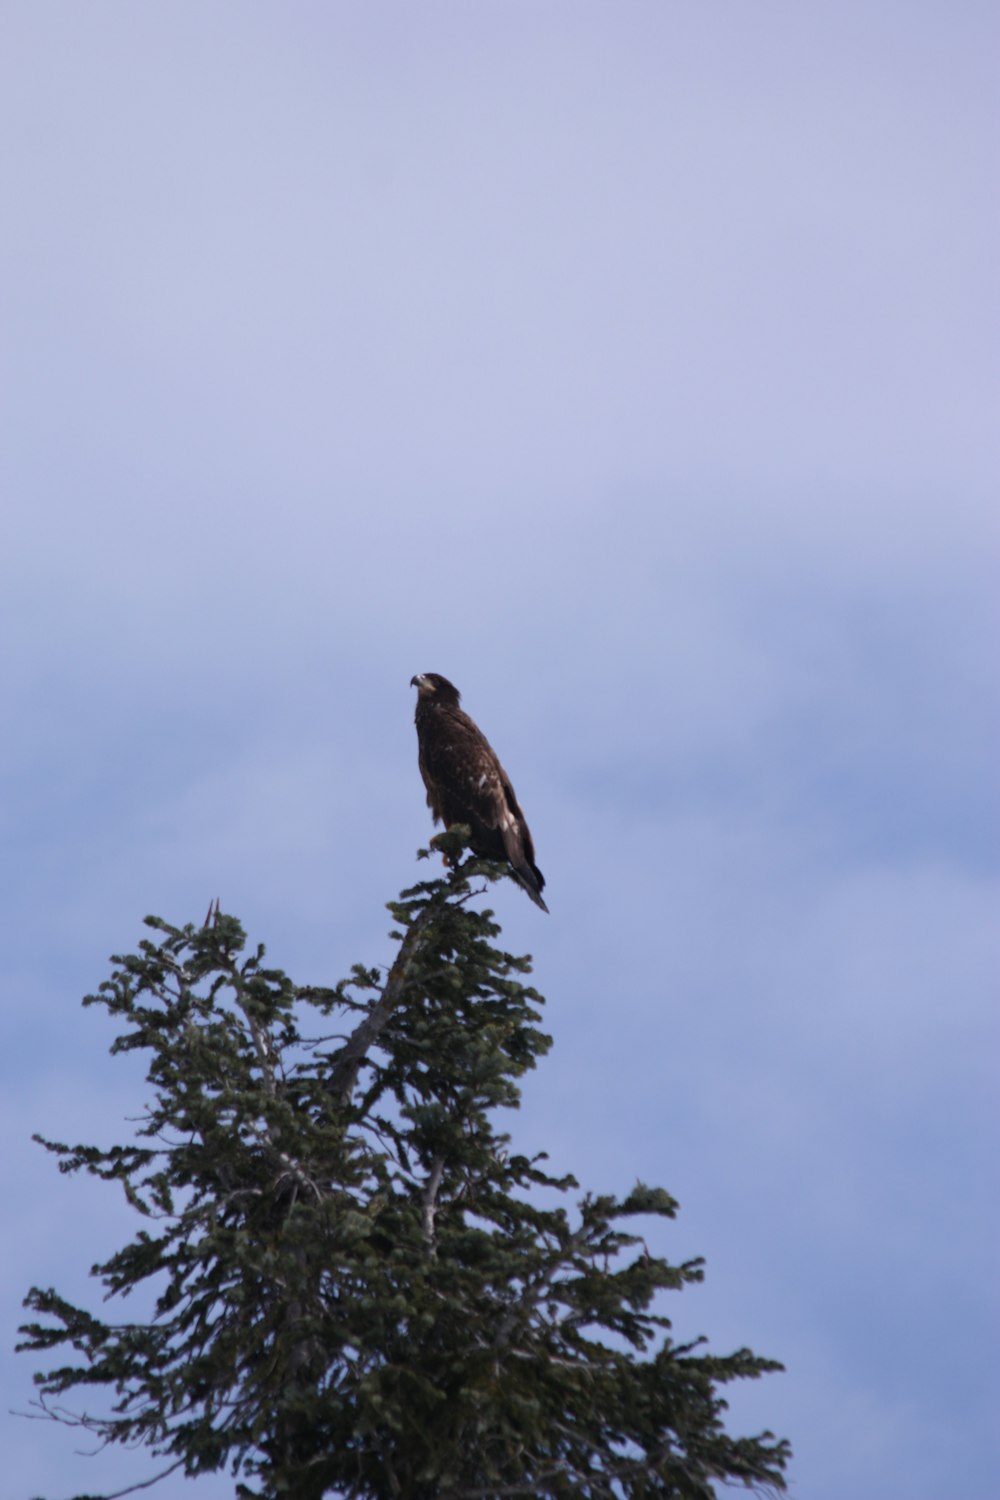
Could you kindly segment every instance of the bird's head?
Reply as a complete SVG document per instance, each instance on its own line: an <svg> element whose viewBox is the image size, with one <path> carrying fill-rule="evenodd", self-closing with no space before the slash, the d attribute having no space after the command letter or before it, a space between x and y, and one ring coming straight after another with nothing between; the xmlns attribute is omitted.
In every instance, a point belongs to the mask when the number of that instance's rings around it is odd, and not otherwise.
<svg viewBox="0 0 1000 1500"><path fill-rule="evenodd" d="M460 698L459 692L449 680L437 673L420 673L411 678L411 685L416 686L420 700L458 705Z"/></svg>

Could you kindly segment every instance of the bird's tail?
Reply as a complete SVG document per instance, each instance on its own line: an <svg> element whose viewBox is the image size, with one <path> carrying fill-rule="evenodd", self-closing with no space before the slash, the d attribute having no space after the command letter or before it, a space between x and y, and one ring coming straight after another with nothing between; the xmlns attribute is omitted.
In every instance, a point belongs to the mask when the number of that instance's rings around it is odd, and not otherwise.
<svg viewBox="0 0 1000 1500"><path fill-rule="evenodd" d="M527 893L534 903L548 914L549 910L541 894L542 889L545 883L544 878L535 865L524 862L517 865L511 865L511 872L513 876Z"/></svg>

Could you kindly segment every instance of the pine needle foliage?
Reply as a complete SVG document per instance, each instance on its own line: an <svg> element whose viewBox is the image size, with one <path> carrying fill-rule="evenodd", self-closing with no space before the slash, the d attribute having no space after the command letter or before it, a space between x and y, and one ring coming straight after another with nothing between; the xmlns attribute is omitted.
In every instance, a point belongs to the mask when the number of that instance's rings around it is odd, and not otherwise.
<svg viewBox="0 0 1000 1500"><path fill-rule="evenodd" d="M69 1362L35 1375L41 1409L112 1444L146 1446L169 1473L231 1472L235 1497L281 1500L494 1500L514 1496L710 1500L720 1480L779 1490L789 1450L770 1433L735 1439L724 1430L723 1384L781 1367L744 1349L723 1357L673 1341L657 1295L702 1279L699 1260L675 1265L648 1253L633 1221L640 1215L675 1216L676 1204L664 1190L637 1185L625 1198L585 1195L571 1211L559 1199L578 1183L546 1173L543 1157L515 1154L493 1116L519 1102L518 1080L551 1046L539 1024L542 999L524 980L530 964L493 946L500 928L469 898L504 870L463 854L460 833L436 839L455 860L448 875L418 883L390 905L398 948L387 972L359 967L333 990L299 987L248 947L239 921L226 914L184 929L148 917L149 936L84 1003L104 1005L121 1027L111 1050L147 1055L149 1096L132 1142L107 1148L42 1141L64 1172L84 1171L119 1184L142 1222L133 1240L93 1271L113 1305L142 1287L156 1307L146 1321L108 1322L50 1290L31 1289L22 1348L42 1353L70 1347ZM107 1392L99 1414L65 1409L64 1395Z"/></svg>

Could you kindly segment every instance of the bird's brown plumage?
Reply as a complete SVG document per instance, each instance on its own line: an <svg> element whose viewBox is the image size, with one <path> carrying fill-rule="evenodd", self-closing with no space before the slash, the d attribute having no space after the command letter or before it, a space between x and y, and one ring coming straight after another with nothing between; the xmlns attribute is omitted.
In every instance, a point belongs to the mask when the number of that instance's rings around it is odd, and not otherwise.
<svg viewBox="0 0 1000 1500"><path fill-rule="evenodd" d="M541 895L545 881L535 862L531 834L510 781L492 747L472 719L460 708L460 694L450 681L436 673L424 673L410 679L419 691L415 715L419 748L419 765L433 818L448 827L459 822L471 827L471 848L485 858L508 862L516 879L540 908L549 911Z"/></svg>

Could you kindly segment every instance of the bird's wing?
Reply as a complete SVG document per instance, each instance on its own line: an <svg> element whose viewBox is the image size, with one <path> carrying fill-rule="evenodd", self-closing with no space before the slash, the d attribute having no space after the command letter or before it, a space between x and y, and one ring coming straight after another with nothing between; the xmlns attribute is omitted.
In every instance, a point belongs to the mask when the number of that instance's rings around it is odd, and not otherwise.
<svg viewBox="0 0 1000 1500"><path fill-rule="evenodd" d="M421 746L421 757L426 774L439 792L444 815L450 821L477 821L489 828L499 828L505 797L504 785L507 780L493 750L476 725L463 712L443 716L425 736Z"/></svg>

